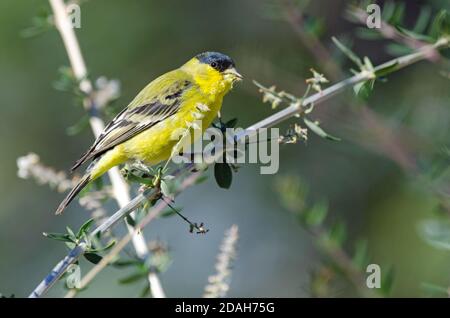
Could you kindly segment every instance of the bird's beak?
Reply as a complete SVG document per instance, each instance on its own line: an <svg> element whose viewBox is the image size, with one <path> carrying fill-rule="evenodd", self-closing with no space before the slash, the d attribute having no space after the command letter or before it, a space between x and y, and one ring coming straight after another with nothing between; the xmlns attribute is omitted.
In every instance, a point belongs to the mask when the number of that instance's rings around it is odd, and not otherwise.
<svg viewBox="0 0 450 318"><path fill-rule="evenodd" d="M224 74L227 75L231 76L233 79L239 81L243 79L243 76L239 73L237 71L234 67L225 71Z"/></svg>

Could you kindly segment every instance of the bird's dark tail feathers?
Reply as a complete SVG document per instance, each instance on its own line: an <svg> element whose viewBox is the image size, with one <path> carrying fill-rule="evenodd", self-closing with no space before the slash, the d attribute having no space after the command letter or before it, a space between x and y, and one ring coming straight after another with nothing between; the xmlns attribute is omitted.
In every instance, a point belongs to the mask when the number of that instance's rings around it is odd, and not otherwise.
<svg viewBox="0 0 450 318"><path fill-rule="evenodd" d="M91 153L91 149L90 149L80 157L74 164L71 168L70 171L73 172L80 166L85 162L88 160L89 156Z"/></svg>
<svg viewBox="0 0 450 318"><path fill-rule="evenodd" d="M90 174L85 174L79 182L69 193L66 197L60 204L56 212L57 215L62 213L65 209L67 206L82 189L91 181Z"/></svg>

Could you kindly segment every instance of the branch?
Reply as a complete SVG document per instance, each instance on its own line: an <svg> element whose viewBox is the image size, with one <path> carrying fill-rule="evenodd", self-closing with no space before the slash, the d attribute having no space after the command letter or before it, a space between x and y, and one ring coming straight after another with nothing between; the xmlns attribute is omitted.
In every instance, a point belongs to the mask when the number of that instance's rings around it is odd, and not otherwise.
<svg viewBox="0 0 450 318"><path fill-rule="evenodd" d="M133 235L139 232L154 219L158 217L161 212L168 206L168 202L164 200L161 200L156 207L153 208L136 226L133 231L124 236L113 248L108 255L107 255L82 278L79 289L73 289L66 294L64 298L73 298L77 294L78 290L81 290L87 286L96 276L99 273L107 266L111 263L122 250L130 241ZM196 182L201 173L198 172L193 174L183 182L177 194L181 192ZM90 235L94 236L99 231L105 231L98 228ZM144 194L144 200L147 198ZM157 196L157 193L153 194ZM118 215L119 220L120 215Z"/></svg>
<svg viewBox="0 0 450 318"><path fill-rule="evenodd" d="M316 105L329 99L347 88L374 78L374 74L367 72L360 72L353 76L335 84L325 89L320 92L303 99L301 103L293 103L288 107L261 121L247 128L245 132L238 139L242 138L245 135L251 135L258 129L271 127L279 123L300 113L313 104ZM422 47L421 49L414 53L406 55L402 57L396 58L379 65L374 68L375 73L376 72L392 66L391 73L428 58L430 54L445 47L448 47L450 42L448 38L441 38L436 43Z"/></svg>
<svg viewBox="0 0 450 318"><path fill-rule="evenodd" d="M51 6L54 14L55 24L61 36L69 58L71 66L75 76L80 82L80 88L87 96L84 100L84 106L87 112L91 114L96 107L94 98L92 98L93 90L92 84L87 78L87 69L74 31L67 13L67 8L62 0L49 0ZM128 185L123 179L117 167L108 170L108 174L111 181L114 197L121 208L125 207L130 201L130 197ZM133 245L138 256L143 259L147 258L149 254L145 239L142 233L136 233L133 237ZM158 278L151 272L149 278L150 287L154 296L160 298L165 296ZM95 137L97 138L104 129L104 123L98 116L90 116L90 124ZM126 223L127 228L130 233L133 232L133 227Z"/></svg>
<svg viewBox="0 0 450 318"><path fill-rule="evenodd" d="M334 96L345 89L358 83L373 79L373 74L366 72L362 72L335 84L327 88L322 91L304 99L299 103L295 103L267 118L249 127L242 133L236 136L237 142L255 133L258 129L271 127L302 112L312 104L316 105ZM51 286L61 277L69 265L74 262L84 253L83 247L77 246L59 263L55 267L52 271L39 285L32 293L29 297L39 297L46 293ZM449 39L445 38L438 41L434 44L423 47L418 52L394 59L380 65L374 68L375 71L390 67L395 71L425 59L431 50L440 49L449 45ZM135 209L152 195L152 191L148 190L137 196L125 206L115 213L103 224L96 229L92 234L103 233L112 227L119 221L134 211ZM179 169L178 175L182 173L184 169ZM192 166L188 165L189 169Z"/></svg>

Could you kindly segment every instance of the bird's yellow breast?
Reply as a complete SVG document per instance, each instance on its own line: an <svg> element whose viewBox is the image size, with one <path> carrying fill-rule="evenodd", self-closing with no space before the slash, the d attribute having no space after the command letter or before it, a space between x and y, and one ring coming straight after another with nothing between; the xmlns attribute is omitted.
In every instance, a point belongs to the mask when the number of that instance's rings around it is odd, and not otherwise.
<svg viewBox="0 0 450 318"><path fill-rule="evenodd" d="M193 96L185 96L184 101L176 114L152 127L120 145L120 152L124 153L128 160L134 159L140 160L152 165L168 159L170 156L173 148L177 143L182 132L189 128L195 122L201 122L202 133L208 127L209 127L216 116L221 107L223 98L223 94L208 95L198 94L198 92L190 92L186 93ZM193 136L192 127L190 131Z"/></svg>

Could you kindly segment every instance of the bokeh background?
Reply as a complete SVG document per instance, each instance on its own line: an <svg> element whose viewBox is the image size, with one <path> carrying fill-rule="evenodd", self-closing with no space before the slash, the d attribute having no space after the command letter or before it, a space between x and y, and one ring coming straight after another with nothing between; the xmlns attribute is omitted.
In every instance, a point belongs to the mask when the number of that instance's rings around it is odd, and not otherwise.
<svg viewBox="0 0 450 318"><path fill-rule="evenodd" d="M438 203L421 171L411 172L407 163L430 165L435 153L449 142L450 135L449 80L439 75L439 67L428 62L422 62L391 75L387 83L378 83L367 104L386 126L401 133L412 151L405 160L392 160L392 151L380 146L384 131L371 132L362 118L365 111L348 102L355 97L349 92L320 105L314 114L328 131L342 138L341 142L331 142L312 135L308 142L281 147L280 172L273 176L260 174L257 165L246 165L235 175L231 190L219 189L212 177L205 183L189 189L176 200L190 219L205 222L211 231L205 235L191 235L179 217L159 219L145 230L146 238L167 241L173 263L161 277L166 293L172 297L200 297L208 276L214 273L215 258L225 230L235 223L240 227L240 241L229 293L233 297L310 297L311 272L321 267L324 258L314 239L281 204L275 181L281 175L296 175L308 186L310 203L322 199L328 200L329 214L326 225L341 220L347 227L346 250L351 254L357 239L366 238L372 262L384 269L392 267L396 270L392 296L426 296L420 285L425 282L446 286L450 283L450 253L428 245L420 236L417 224L434 215ZM114 106L125 105L151 79L181 64L199 52L212 49L233 56L239 70L246 78L225 100L223 115L226 119L238 117L240 126L244 127L273 113L269 105L263 103L252 78L301 96L311 67L322 72L325 61L317 61L285 19L278 1L240 0L218 1L197 1L92 0L82 4L81 29L76 31L92 80L101 76L120 79L123 93ZM38 154L43 162L59 170L66 170L93 141L89 128L77 136L68 136L65 130L83 116L83 108L73 105L71 95L53 89L60 67L69 64L58 32L52 30L31 38L21 37L21 31L31 25L31 20L42 9L49 10L48 2L41 0L16 1L4 0L0 2L0 274L0 293L25 297L66 252L63 245L43 237L42 232L63 232L66 225L76 228L90 216L75 203L59 218L52 213L63 196L46 187L17 177L16 158L32 151ZM308 6L308 15L320 18L322 24L321 41L339 61L330 39L333 35L350 40L358 54L369 56L375 64L393 57L385 49L384 42L365 41L355 36L356 26L343 18L346 1L319 0ZM117 279L127 275L123 270L109 268L98 276L93 283L81 296L134 297L143 285L119 285ZM448 1L406 1L406 21L414 21L423 5L428 5L434 12L448 5ZM353 289L343 282L330 296L358 296ZM65 290L61 283L50 291L50 296L62 296ZM83 273L91 266L83 261ZM112 212L116 206L111 202L109 207Z"/></svg>

